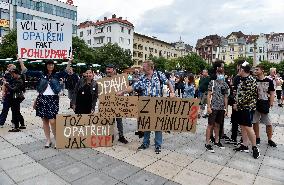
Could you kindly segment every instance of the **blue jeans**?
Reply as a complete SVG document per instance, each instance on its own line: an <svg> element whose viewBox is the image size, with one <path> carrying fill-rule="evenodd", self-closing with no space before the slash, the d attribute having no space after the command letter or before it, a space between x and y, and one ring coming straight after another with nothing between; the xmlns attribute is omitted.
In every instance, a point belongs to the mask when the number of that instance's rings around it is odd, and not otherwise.
<svg viewBox="0 0 284 185"><path fill-rule="evenodd" d="M2 111L0 115L0 125L4 125L4 124L6 121L7 116L10 108L11 107L11 103L10 98L4 98L3 101L3 107Z"/></svg>
<svg viewBox="0 0 284 185"><path fill-rule="evenodd" d="M155 147L161 147L162 141L162 132L160 131L155 131ZM151 131L145 131L144 133L144 137L143 142L144 146L149 147L150 143L150 135Z"/></svg>

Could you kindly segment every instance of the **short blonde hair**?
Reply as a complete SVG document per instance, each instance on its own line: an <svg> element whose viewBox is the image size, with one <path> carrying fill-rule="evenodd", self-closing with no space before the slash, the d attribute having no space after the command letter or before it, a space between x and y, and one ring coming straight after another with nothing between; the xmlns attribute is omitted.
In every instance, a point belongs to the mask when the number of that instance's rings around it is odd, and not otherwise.
<svg viewBox="0 0 284 185"><path fill-rule="evenodd" d="M149 67L152 69L154 69L154 62L151 60L146 60L142 63L146 63L148 66Z"/></svg>

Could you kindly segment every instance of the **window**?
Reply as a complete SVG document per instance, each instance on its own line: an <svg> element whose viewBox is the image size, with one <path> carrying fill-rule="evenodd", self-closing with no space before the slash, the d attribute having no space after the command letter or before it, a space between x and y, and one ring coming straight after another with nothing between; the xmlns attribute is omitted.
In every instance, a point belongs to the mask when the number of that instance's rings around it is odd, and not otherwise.
<svg viewBox="0 0 284 185"><path fill-rule="evenodd" d="M128 39L128 45L130 45L131 41L132 40Z"/></svg>
<svg viewBox="0 0 284 185"><path fill-rule="evenodd" d="M263 52L263 48L261 47L259 47L259 53L262 53Z"/></svg>
<svg viewBox="0 0 284 185"><path fill-rule="evenodd" d="M146 52L147 51L147 47L145 47Z"/></svg>
<svg viewBox="0 0 284 185"><path fill-rule="evenodd" d="M87 35L91 35L91 29L89 30L87 30Z"/></svg>
<svg viewBox="0 0 284 185"><path fill-rule="evenodd" d="M103 42L103 37L99 37L101 38L98 38L98 40L97 44L102 44Z"/></svg>
<svg viewBox="0 0 284 185"><path fill-rule="evenodd" d="M157 53L157 49L155 49L155 53Z"/></svg>
<svg viewBox="0 0 284 185"><path fill-rule="evenodd" d="M103 33L104 31L104 27L100 28L98 28L96 33Z"/></svg>
<svg viewBox="0 0 284 185"><path fill-rule="evenodd" d="M87 40L88 45L91 45L91 40Z"/></svg>
<svg viewBox="0 0 284 185"><path fill-rule="evenodd" d="M130 36L131 32L131 29L128 29L128 33Z"/></svg>
<svg viewBox="0 0 284 185"><path fill-rule="evenodd" d="M111 32L111 26L108 26L107 28L107 32Z"/></svg>
<svg viewBox="0 0 284 185"><path fill-rule="evenodd" d="M230 47L230 51L234 51L234 47Z"/></svg>
<svg viewBox="0 0 284 185"><path fill-rule="evenodd" d="M223 56L223 60L225 61L225 56Z"/></svg>
<svg viewBox="0 0 284 185"><path fill-rule="evenodd" d="M122 37L120 37L119 43L123 43L122 44L124 43L124 38Z"/></svg>
<svg viewBox="0 0 284 185"><path fill-rule="evenodd" d="M80 32L80 37L83 37L83 31Z"/></svg>
<svg viewBox="0 0 284 185"><path fill-rule="evenodd" d="M253 47L250 47L250 52L253 52Z"/></svg>
<svg viewBox="0 0 284 185"><path fill-rule="evenodd" d="M124 33L124 27L121 27L121 32Z"/></svg>
<svg viewBox="0 0 284 185"><path fill-rule="evenodd" d="M107 42L110 43L111 43L111 37L107 37Z"/></svg>

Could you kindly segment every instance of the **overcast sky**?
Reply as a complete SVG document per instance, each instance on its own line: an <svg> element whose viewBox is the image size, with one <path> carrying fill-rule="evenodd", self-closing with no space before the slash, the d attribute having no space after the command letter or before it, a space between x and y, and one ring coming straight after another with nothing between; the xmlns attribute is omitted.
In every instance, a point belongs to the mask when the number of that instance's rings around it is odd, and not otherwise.
<svg viewBox="0 0 284 185"><path fill-rule="evenodd" d="M284 0L195 0L102 0L74 0L74 4L78 6L78 23L88 20L94 20L101 19L105 16L109 17L114 14L128 20L134 24L135 28L135 32L150 36L155 36L162 40L169 42L178 41L181 35L183 41L195 46L197 39L212 34L217 34L221 36L226 36L233 31L242 31L246 34L254 34L276 32L284 32Z"/></svg>

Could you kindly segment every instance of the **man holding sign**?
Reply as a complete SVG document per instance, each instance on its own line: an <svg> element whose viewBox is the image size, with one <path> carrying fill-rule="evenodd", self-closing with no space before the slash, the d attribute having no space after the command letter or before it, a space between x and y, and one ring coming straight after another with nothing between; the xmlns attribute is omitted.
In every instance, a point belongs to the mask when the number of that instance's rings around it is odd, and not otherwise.
<svg viewBox="0 0 284 185"><path fill-rule="evenodd" d="M166 84L170 90L170 97L174 97L175 95L173 87L166 77L165 74L159 71L154 70L154 64L152 61L148 60L143 63L143 67L144 75L140 76L142 77L132 85L125 90L117 93L117 95L121 96L126 93L129 93L133 91L139 91L141 94L141 96L162 97L163 87L164 84ZM160 131L155 131L155 151L157 154L161 152L162 136L162 132ZM145 131L144 134L144 138L143 143L139 148L138 146L138 150L143 150L148 148L150 144L150 131Z"/></svg>

